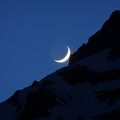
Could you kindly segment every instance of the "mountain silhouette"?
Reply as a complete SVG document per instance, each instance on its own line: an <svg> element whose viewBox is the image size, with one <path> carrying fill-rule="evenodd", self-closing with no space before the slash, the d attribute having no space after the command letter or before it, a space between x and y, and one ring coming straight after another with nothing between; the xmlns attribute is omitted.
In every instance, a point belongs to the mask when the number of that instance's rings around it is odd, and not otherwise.
<svg viewBox="0 0 120 120"><path fill-rule="evenodd" d="M120 39L120 11L114 11L110 17L104 24L101 29L97 32L91 37L89 39L87 44L83 44L72 56L70 60L70 64L74 64L74 63L79 61L84 58L96 53L97 52L98 52L107 48L111 48L111 53L110 55L115 57L116 56L120 57L120 51L119 47Z"/></svg>
<svg viewBox="0 0 120 120"><path fill-rule="evenodd" d="M56 71L39 81L34 80L33 84L21 90L16 91L10 98L0 104L0 120L120 120L120 11L118 10L112 13L109 19L105 22L100 30L90 37L87 44L83 44L76 52L71 55L68 66Z"/></svg>

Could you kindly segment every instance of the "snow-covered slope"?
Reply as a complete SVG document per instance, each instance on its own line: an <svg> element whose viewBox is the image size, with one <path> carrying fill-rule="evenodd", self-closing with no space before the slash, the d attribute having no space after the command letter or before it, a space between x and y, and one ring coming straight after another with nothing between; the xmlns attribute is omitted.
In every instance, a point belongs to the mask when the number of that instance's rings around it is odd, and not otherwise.
<svg viewBox="0 0 120 120"><path fill-rule="evenodd" d="M32 85L22 90L16 91L14 95L4 102L0 104L0 120L120 120L120 46L119 42L120 40L120 11L116 11L112 13L111 17L107 20L103 26L100 31L99 31L90 38L87 44L82 46L71 56L69 66L61 69L46 77L39 81L34 81Z"/></svg>
<svg viewBox="0 0 120 120"><path fill-rule="evenodd" d="M111 60L108 59L108 57L111 51L111 49L107 49L103 50L94 54L90 56L89 56L86 58L78 62L77 65L83 65L90 69L98 72L102 72L108 70L116 69L120 69L120 58L116 58L116 60L115 61Z"/></svg>

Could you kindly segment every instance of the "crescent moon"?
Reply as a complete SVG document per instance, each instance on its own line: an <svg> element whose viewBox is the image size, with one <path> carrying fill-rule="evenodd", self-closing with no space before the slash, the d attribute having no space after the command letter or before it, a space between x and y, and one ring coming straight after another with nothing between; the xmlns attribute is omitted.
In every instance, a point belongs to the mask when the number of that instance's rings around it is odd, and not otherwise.
<svg viewBox="0 0 120 120"><path fill-rule="evenodd" d="M66 55L63 59L57 60L53 60L58 63L62 63L66 62L69 58L71 54L71 52L69 46L67 46L68 51Z"/></svg>

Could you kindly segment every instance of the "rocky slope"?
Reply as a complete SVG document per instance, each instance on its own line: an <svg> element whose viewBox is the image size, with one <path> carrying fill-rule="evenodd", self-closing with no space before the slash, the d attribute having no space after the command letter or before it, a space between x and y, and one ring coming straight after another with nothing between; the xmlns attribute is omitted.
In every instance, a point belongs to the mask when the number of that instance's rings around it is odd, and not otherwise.
<svg viewBox="0 0 120 120"><path fill-rule="evenodd" d="M70 61L68 67L65 67L59 70L39 81L34 81L32 85L22 90L19 90L14 93L14 95L4 102L0 104L0 120L120 120L120 46L120 11L114 11L110 17L104 24L100 30L91 37L89 39L87 44L83 44L73 55L71 55Z"/></svg>

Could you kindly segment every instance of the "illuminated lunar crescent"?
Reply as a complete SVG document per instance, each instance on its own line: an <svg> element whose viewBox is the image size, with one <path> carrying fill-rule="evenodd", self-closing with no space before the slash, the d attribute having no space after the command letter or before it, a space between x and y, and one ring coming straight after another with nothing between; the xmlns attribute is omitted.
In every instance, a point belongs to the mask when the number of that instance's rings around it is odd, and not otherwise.
<svg viewBox="0 0 120 120"><path fill-rule="evenodd" d="M66 55L63 59L57 60L53 60L58 63L62 63L66 62L69 58L71 53L70 48L67 46L68 51Z"/></svg>

